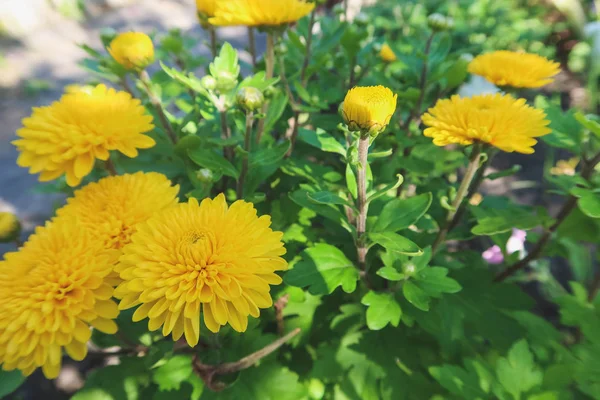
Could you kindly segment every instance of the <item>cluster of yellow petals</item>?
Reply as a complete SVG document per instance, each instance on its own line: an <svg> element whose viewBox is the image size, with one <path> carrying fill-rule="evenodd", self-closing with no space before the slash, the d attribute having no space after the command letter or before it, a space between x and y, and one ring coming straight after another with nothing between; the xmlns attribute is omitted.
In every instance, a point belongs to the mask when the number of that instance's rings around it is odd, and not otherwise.
<svg viewBox="0 0 600 400"><path fill-rule="evenodd" d="M60 100L47 107L34 108L32 116L23 119L23 127L16 132L20 139L12 141L20 153L17 163L20 167L29 167L31 174L40 173L40 181L49 181L66 174L67 183L71 186L76 186L92 171L96 159L108 160L110 150L117 150L129 157L136 157L139 149L146 149L155 145L155 140L143 134L153 129L152 117L146 113L140 101L131 97L128 93L108 88L104 85L98 85L92 91L76 90L63 95Z"/></svg>
<svg viewBox="0 0 600 400"><path fill-rule="evenodd" d="M397 57L395 53L391 47L386 43L382 45L382 46L379 54L381 59L384 61L388 63L393 62L397 60Z"/></svg>
<svg viewBox="0 0 600 400"><path fill-rule="evenodd" d="M281 241L282 233L272 231L270 216L258 216L253 204L238 200L229 207L222 193L214 199L204 199L200 204L193 198L161 212L138 226L130 244L125 246L117 269L123 282L115 289L115 296L120 299L119 309L137 308L133 316L134 322L147 318L149 330L154 331L162 327L162 334L166 336L171 334L176 341L183 335L190 346L195 346L199 341L201 315L207 328L213 332L219 331L220 327L229 324L235 331L246 331L249 316L259 317L259 309L272 306L270 285L280 284L282 280L275 272L287 269L287 262L281 257L286 251Z"/></svg>
<svg viewBox="0 0 600 400"><path fill-rule="evenodd" d="M222 0L216 2L216 8L214 12L214 17L210 18L209 22L214 25L219 26L233 26L237 25L254 26L277 26L292 23L309 14L315 8L315 3L301 0Z"/></svg>
<svg viewBox="0 0 600 400"><path fill-rule="evenodd" d="M87 355L87 343L91 335L90 326L102 332L111 334L117 332L117 326L113 320L119 313L116 303L111 300L114 289L105 280L112 270L119 255L118 251L108 250L74 219L64 219L38 228L25 245L17 252L6 254L4 261L0 262L0 361L4 370L20 369L27 376L40 366L45 376L51 379L57 377L60 371L63 348L74 360L81 360Z"/></svg>
<svg viewBox="0 0 600 400"><path fill-rule="evenodd" d="M371 87L356 87L348 91L342 106L342 112L345 121L350 130L377 133L383 131L388 124L396 109L397 103L397 96L390 89L383 86L373 86Z"/></svg>
<svg viewBox="0 0 600 400"><path fill-rule="evenodd" d="M198 12L203 14L208 17L214 17L216 8L219 1L220 0L196 0L196 5Z"/></svg>
<svg viewBox="0 0 600 400"><path fill-rule="evenodd" d="M424 130L424 135L433 138L434 145L443 146L454 143L464 145L470 145L476 141L490 144L506 152L515 152L530 154L534 152L533 147L537 142L536 138L550 133L549 122L546 118L546 114L541 110L528 106L525 99L516 99L509 95L497 94L488 94L465 98L456 95L448 99L440 100L422 116L422 121L428 128Z"/></svg>
<svg viewBox="0 0 600 400"><path fill-rule="evenodd" d="M509 51L496 51L478 56L469 64L468 71L473 74L482 76L490 82L498 86L506 86L518 88L534 88L541 87L553 82L553 77L560 72L560 64L549 60L546 58L535 54Z"/></svg>
<svg viewBox="0 0 600 400"><path fill-rule="evenodd" d="M129 70L140 70L145 68L154 62L154 46L150 37L142 32L126 32L117 35L111 42L107 49L109 53L120 65Z"/></svg>

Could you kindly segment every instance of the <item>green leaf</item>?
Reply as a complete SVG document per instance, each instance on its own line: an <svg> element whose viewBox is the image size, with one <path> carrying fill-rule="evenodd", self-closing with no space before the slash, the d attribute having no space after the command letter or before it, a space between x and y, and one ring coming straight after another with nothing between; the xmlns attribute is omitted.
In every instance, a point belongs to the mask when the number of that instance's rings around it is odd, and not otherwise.
<svg viewBox="0 0 600 400"><path fill-rule="evenodd" d="M506 391L511 394L515 400L520 400L522 395L542 383L543 375L535 363L527 341L524 339L513 345L509 351L507 358L499 358L496 364L496 371L499 381Z"/></svg>
<svg viewBox="0 0 600 400"><path fill-rule="evenodd" d="M589 192L578 200L578 205L580 210L586 215L592 218L600 218L600 196L592 192Z"/></svg>
<svg viewBox="0 0 600 400"><path fill-rule="evenodd" d="M275 146L261 149L254 153L250 153L249 164L249 168L255 167L259 165L267 165L274 164L283 159L288 151L291 144L289 140L283 141L285 142L280 143Z"/></svg>
<svg viewBox="0 0 600 400"><path fill-rule="evenodd" d="M168 76L177 81L181 83L194 91L206 95L208 94L206 90L199 79L191 73L186 75L186 74L174 68L167 67L161 60L160 65L163 70Z"/></svg>
<svg viewBox="0 0 600 400"><path fill-rule="evenodd" d="M377 271L377 274L387 280L392 281L399 281L405 279L405 274L398 272L394 267L390 266L384 266Z"/></svg>
<svg viewBox="0 0 600 400"><path fill-rule="evenodd" d="M387 203L383 208L375 224L372 228L373 232L396 232L405 229L414 224L425 214L431 205L433 197L431 193L426 193L406 199L395 199Z"/></svg>
<svg viewBox="0 0 600 400"><path fill-rule="evenodd" d="M346 151L345 147L332 136L323 130L319 128L315 131L303 128L300 128L298 138L302 141L325 152L330 152L339 154L345 157L346 155Z"/></svg>
<svg viewBox="0 0 600 400"><path fill-rule="evenodd" d="M193 372L191 356L178 355L171 358L165 363L153 370L152 379L159 387L161 391L179 390L182 383L188 379Z"/></svg>
<svg viewBox="0 0 600 400"><path fill-rule="evenodd" d="M534 214L517 213L512 215L508 213L503 213L506 215L490 217L485 217L477 220L477 225L471 230L472 234L486 236L493 235L510 231L514 228L525 230L532 229L540 225L544 222L543 218Z"/></svg>
<svg viewBox="0 0 600 400"><path fill-rule="evenodd" d="M209 149L198 148L194 149L188 149L188 155L193 162L202 167L207 168L215 172L219 172L225 175L238 179L239 177L239 173L235 167L222 155L215 152Z"/></svg>
<svg viewBox="0 0 600 400"><path fill-rule="evenodd" d="M368 203L384 195L390 191L396 189L404 182L404 178L401 174L397 174L397 180L393 183L386 185L382 188L368 195L367 202Z"/></svg>
<svg viewBox="0 0 600 400"><path fill-rule="evenodd" d="M574 117L575 110L571 110L563 113L560 107L549 103L547 98L541 95L536 97L535 102L536 108L541 108L545 111L550 122L549 127L553 130L550 134L542 136L542 140L551 146L570 150L577 154L582 140L581 126Z"/></svg>
<svg viewBox="0 0 600 400"><path fill-rule="evenodd" d="M439 366L434 366L429 368L429 373L446 389L453 394L463 399L482 399L489 398L489 394L490 388L494 379L491 373L479 361L467 359L464 362L465 368L453 365L446 364Z"/></svg>
<svg viewBox="0 0 600 400"><path fill-rule="evenodd" d="M280 92L272 98L269 102L269 107L265 119L264 132L271 132L276 123L280 120L282 115L285 110L289 100L287 96L284 92Z"/></svg>
<svg viewBox="0 0 600 400"><path fill-rule="evenodd" d="M260 71L254 75L247 77L239 84L238 89L245 87L253 87L259 90L264 92L268 88L276 84L279 80L279 78L273 78L266 80L266 71ZM273 105L273 101L271 101L270 106L271 108ZM284 93L283 96L287 98Z"/></svg>
<svg viewBox="0 0 600 400"><path fill-rule="evenodd" d="M499 172L491 173L485 176L485 179L493 180L505 177L511 176L519 172L522 168L520 165L513 165L512 167Z"/></svg>
<svg viewBox="0 0 600 400"><path fill-rule="evenodd" d="M231 73L235 79L238 76L240 71L240 67L238 63L238 55L236 50L227 42L225 42L222 47L219 54L210 65L209 67L211 75L216 78L218 77L219 73L224 72Z"/></svg>
<svg viewBox="0 0 600 400"><path fill-rule="evenodd" d="M575 119L584 127L595 135L599 138L600 138L600 123L598 123L598 122L588 118L580 112L576 112L574 115Z"/></svg>
<svg viewBox="0 0 600 400"><path fill-rule="evenodd" d="M350 207L354 207L350 202L337 195L334 193L327 191L319 191L321 192L309 193L307 194L308 198L313 201L317 203L324 204L330 204L345 205Z"/></svg>
<svg viewBox="0 0 600 400"><path fill-rule="evenodd" d="M451 278L447 277L448 269L441 267L429 267L419 270L414 276L414 282L427 294L432 297L439 298L444 293L458 293L462 288L458 282Z"/></svg>
<svg viewBox="0 0 600 400"><path fill-rule="evenodd" d="M402 288L404 297L413 305L419 309L424 311L428 311L429 309L430 296L424 291L415 284L409 280L404 283Z"/></svg>
<svg viewBox="0 0 600 400"><path fill-rule="evenodd" d="M402 311L400 306L391 293L382 293L370 291L362 298L361 303L368 306L366 314L367 326L372 330L379 330L390 324L395 327L397 327L401 319Z"/></svg>
<svg viewBox="0 0 600 400"><path fill-rule="evenodd" d="M0 370L0 398L3 398L18 389L25 380L25 378L22 373L18 370L8 371Z"/></svg>
<svg viewBox="0 0 600 400"><path fill-rule="evenodd" d="M409 255L420 255L424 252L414 242L402 236L392 232L376 233L368 233L369 238L374 242L382 246L388 250L397 253Z"/></svg>
<svg viewBox="0 0 600 400"><path fill-rule="evenodd" d="M345 174L347 187L354 199L358 198L357 197L357 180L353 170L350 164L347 164Z"/></svg>
<svg viewBox="0 0 600 400"><path fill-rule="evenodd" d="M319 243L313 247L302 251L302 260L294 265L293 269L289 271L284 275L284 279L287 284L300 287L308 287L308 292L314 295L323 294L331 294L339 285L347 293L351 293L355 290L359 276L358 271L354 264L337 247L323 243Z"/></svg>
<svg viewBox="0 0 600 400"><path fill-rule="evenodd" d="M353 229L347 221L345 216L340 211L338 206L334 204L324 204L316 203L309 199L308 195L315 192L301 189L290 194L289 196L294 202L302 207L309 209L326 218L340 225L349 232L353 232Z"/></svg>

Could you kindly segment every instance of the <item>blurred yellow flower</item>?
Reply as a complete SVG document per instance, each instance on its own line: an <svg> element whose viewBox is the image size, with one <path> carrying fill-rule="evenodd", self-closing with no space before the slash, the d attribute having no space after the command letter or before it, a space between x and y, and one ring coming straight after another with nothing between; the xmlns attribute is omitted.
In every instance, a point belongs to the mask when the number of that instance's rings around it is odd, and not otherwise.
<svg viewBox="0 0 600 400"><path fill-rule="evenodd" d="M5 370L19 369L27 376L40 367L47 378L54 379L59 375L63 348L73 360L83 360L87 353L87 343L91 335L90 326L102 332L110 334L117 332L117 326L113 320L119 313L116 303L111 300L113 288L103 280L111 271L119 253L113 250L106 250L101 242L96 241L76 220L64 220L59 223L49 223L44 227L39 227L26 244L17 252L6 254L4 261L0 262L0 362Z"/></svg>
<svg viewBox="0 0 600 400"><path fill-rule="evenodd" d="M208 17L213 17L215 14L215 10L219 1L220 0L196 0L196 4L198 12L203 14Z"/></svg>
<svg viewBox="0 0 600 400"><path fill-rule="evenodd" d="M356 87L348 91L342 106L342 111L343 117L350 130L356 131L360 130L364 133L368 132L373 135L376 135L384 130L388 124L396 109L397 103L397 96L389 88L381 86L361 87Z"/></svg>
<svg viewBox="0 0 600 400"><path fill-rule="evenodd" d="M580 161L578 157L574 157L568 160L559 160L554 167L550 168L550 174L559 176L561 175L574 176L576 172L576 168Z"/></svg>
<svg viewBox="0 0 600 400"><path fill-rule="evenodd" d="M244 25L249 26L275 26L287 24L295 22L310 13L315 8L315 3L301 0L228 0L217 2L214 17L209 20L211 24L220 26Z"/></svg>
<svg viewBox="0 0 600 400"><path fill-rule="evenodd" d="M123 309L139 306L132 317L135 322L148 317L148 327L152 332L162 327L163 336L171 334L176 341L183 335L190 346L195 346L199 341L201 313L208 330L218 332L221 326L228 324L237 332L246 331L249 316L258 317L260 308L266 308L272 305L270 286L279 284L283 281L275 272L287 269L287 262L281 257L285 252L281 233L270 230L270 216L258 217L253 204L238 200L229 207L222 193L213 200L205 198L200 205L195 198L161 212L138 226L137 232L132 236L132 243L124 247L124 253L117 268L123 281L115 291L115 297L122 299L118 308Z"/></svg>
<svg viewBox="0 0 600 400"><path fill-rule="evenodd" d="M140 70L145 68L154 62L154 46L149 36L140 32L126 32L118 35L113 39L108 47L109 54L121 65L125 68L131 70Z"/></svg>
<svg viewBox="0 0 600 400"><path fill-rule="evenodd" d="M548 134L552 131L547 127L549 121L545 119L546 114L541 110L528 106L525 99L516 99L509 95L495 94L488 94L465 98L455 95L448 99L439 100L421 119L428 128L424 130L424 135L433 138L434 145L443 146L453 143L464 145L469 145L477 141L487 143L506 152L515 152L530 154L534 152L533 147L538 141L534 138Z"/></svg>
<svg viewBox="0 0 600 400"><path fill-rule="evenodd" d="M560 64L549 60L546 58L535 54L507 51L496 51L490 53L484 54L477 57L471 62L468 68L469 72L476 75L480 75L490 82L498 86L507 86L519 88L537 88L553 82L553 77L560 72Z"/></svg>
<svg viewBox="0 0 600 400"><path fill-rule="evenodd" d="M133 99L128 93L110 89L103 85L98 85L91 92L77 91L63 95L60 100L47 107L34 108L31 116L23 120L23 127L16 132L21 139L12 142L21 153L16 163L22 167L29 167L32 174L41 173L39 181L50 181L65 174L67 182L70 186L77 186L85 176L89 174L93 168L96 159L108 160L110 150L117 150L129 157L136 157L138 153L137 149L146 149L155 145L155 141L150 137L143 134L153 129L152 117L146 114L145 109L137 99Z"/></svg>
<svg viewBox="0 0 600 400"><path fill-rule="evenodd" d="M20 231L21 226L19 220L16 215L10 212L0 212L0 242L8 242L16 239Z"/></svg>
<svg viewBox="0 0 600 400"><path fill-rule="evenodd" d="M397 56L396 55L390 46L386 43L384 43L380 51L380 56L382 60L389 63L397 60Z"/></svg>

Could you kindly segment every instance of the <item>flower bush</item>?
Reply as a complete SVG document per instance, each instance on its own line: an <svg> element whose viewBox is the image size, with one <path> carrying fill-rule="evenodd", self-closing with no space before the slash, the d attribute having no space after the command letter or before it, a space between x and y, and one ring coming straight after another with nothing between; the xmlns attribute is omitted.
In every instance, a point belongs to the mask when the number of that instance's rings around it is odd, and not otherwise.
<svg viewBox="0 0 600 400"><path fill-rule="evenodd" d="M430 2L419 4L382 1L351 20L342 5L327 10L322 1L196 1L199 23L206 30L211 57L198 56L190 51L199 39L177 31L104 33L102 50L82 45L89 57L83 63L94 79L68 88L57 103L33 110L13 142L20 154L18 163L47 184L45 190L67 193L67 202L22 245L18 220L10 213L0 213L0 239L18 245L0 264L0 384L0 394L7 394L38 369L48 379L59 378L63 364L90 358L94 367L80 366L87 379L73 399L522 399L600 399L600 272L595 270L600 231L600 120L593 110L566 108L552 85L562 68L552 47L543 44L550 33L540 9L511 9L514 1ZM247 26L251 63L241 61L237 50L219 38L220 25ZM536 182L521 182L519 163L543 172ZM513 184L502 194L490 194L487 188L499 179ZM545 197L523 204L520 189L532 188ZM466 86L476 77L487 79L493 93ZM254 41L266 36L265 56L256 53Z"/></svg>

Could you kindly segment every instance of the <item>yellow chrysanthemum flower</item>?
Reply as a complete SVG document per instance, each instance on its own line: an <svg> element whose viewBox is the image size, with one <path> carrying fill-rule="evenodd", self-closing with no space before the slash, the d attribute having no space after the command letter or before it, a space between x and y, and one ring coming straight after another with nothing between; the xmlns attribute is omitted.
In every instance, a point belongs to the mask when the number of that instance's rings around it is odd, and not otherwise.
<svg viewBox="0 0 600 400"><path fill-rule="evenodd" d="M121 65L125 68L131 70L142 70L154 62L154 46L149 36L140 32L126 32L118 35L113 39L107 49L110 55Z"/></svg>
<svg viewBox="0 0 600 400"><path fill-rule="evenodd" d="M533 147L538 141L534 138L548 134L552 131L547 127L549 121L545 119L546 114L541 110L528 106L525 99L516 99L509 95L495 94L487 94L465 98L456 95L448 99L439 100L422 118L423 123L430 128L424 129L424 135L433 138L434 145L443 146L453 143L464 145L469 145L476 141L487 143L507 152L515 152L530 154L534 152Z"/></svg>
<svg viewBox="0 0 600 400"><path fill-rule="evenodd" d="M198 12L208 17L212 17L215 15L215 11L217 6L217 2L220 0L196 0L196 4Z"/></svg>
<svg viewBox="0 0 600 400"><path fill-rule="evenodd" d="M507 86L519 88L537 88L553 82L553 77L560 72L560 64L549 60L546 58L535 54L507 51L495 51L495 52L484 54L477 57L471 62L468 68L469 72L476 75L480 75L490 82L498 86Z"/></svg>
<svg viewBox="0 0 600 400"><path fill-rule="evenodd" d="M380 85L381 86L363 87L356 87L348 91L342 106L342 113L346 123L351 130L356 131L368 132L375 135L383 131L387 126L396 109L397 103L397 96L390 89Z"/></svg>
<svg viewBox="0 0 600 400"><path fill-rule="evenodd" d="M0 242L8 242L16 239L20 232L21 226L19 220L16 215L10 212L0 212Z"/></svg>
<svg viewBox="0 0 600 400"><path fill-rule="evenodd" d="M20 369L27 376L40 366L45 376L51 380L59 375L63 348L74 360L82 360L87 355L87 343L91 335L90 326L109 334L117 332L117 326L113 320L119 313L116 303L111 300L113 289L104 279L111 271L119 253L113 250L107 250L74 220L64 220L59 223L50 223L43 227L39 227L26 244L17 252L6 254L4 261L0 262L0 361L4 370Z"/></svg>
<svg viewBox="0 0 600 400"><path fill-rule="evenodd" d="M381 46L380 54L379 54L382 60L388 63L393 62L397 60L397 56L396 55L390 46L386 43Z"/></svg>
<svg viewBox="0 0 600 400"><path fill-rule="evenodd" d="M108 160L110 150L117 150L129 157L136 157L138 153L137 149L146 149L155 145L155 140L143 134L153 129L152 117L146 113L139 100L132 98L128 93L108 88L104 85L98 85L90 93L83 91L76 91L63 95L60 100L47 107L34 108L32 115L22 121L24 127L16 132L21 139L12 142L21 153L17 161L19 167L30 167L30 173L40 173L39 181L50 181L66 173L67 183L71 186L77 186L85 176L89 174L93 168L96 159Z"/></svg>
<svg viewBox="0 0 600 400"><path fill-rule="evenodd" d="M135 322L148 317L148 328L152 331L162 328L163 336L171 334L176 341L184 334L189 346L195 346L199 341L201 312L208 330L217 333L222 325L230 324L234 330L241 332L246 330L249 316L258 317L260 308L271 307L270 285L278 285L283 281L275 272L287 269L287 262L281 257L285 252L281 233L270 230L270 216L258 217L253 204L238 200L229 207L222 193L213 200L205 198L200 205L195 198L159 213L144 223L140 224L132 239L132 243L124 247L124 253L116 269L124 281L115 289L115 296L121 299L119 309L126 309L140 305L132 316Z"/></svg>
<svg viewBox="0 0 600 400"><path fill-rule="evenodd" d="M231 26L235 25L258 26L275 26L287 24L295 22L310 13L315 8L315 3L311 3L303 0L227 0L227 1L217 1L214 17L209 20L211 24L219 26Z"/></svg>

